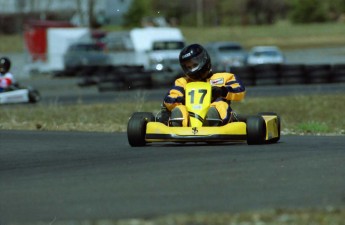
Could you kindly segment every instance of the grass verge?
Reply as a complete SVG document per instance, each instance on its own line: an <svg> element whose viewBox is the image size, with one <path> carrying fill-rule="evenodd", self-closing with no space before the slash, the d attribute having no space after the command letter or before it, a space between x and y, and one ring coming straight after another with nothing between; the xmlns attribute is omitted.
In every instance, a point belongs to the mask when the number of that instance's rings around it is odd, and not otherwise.
<svg viewBox="0 0 345 225"><path fill-rule="evenodd" d="M117 225L129 225L133 224L140 225L158 225L162 224L183 225L189 225L193 224L202 225L222 225L226 224L241 225L306 225L314 224L321 225L331 225L329 224L337 225L344 224L345 214L345 210L329 208L331 209L319 210L284 210L280 209L274 210L262 211L243 213L200 213L185 215L185 214L159 217L149 221L143 219L133 220L123 220L112 224Z"/></svg>
<svg viewBox="0 0 345 225"><path fill-rule="evenodd" d="M336 209L332 207L328 207L324 209L279 209L240 213L203 213L179 214L167 215L149 218L137 218L117 220L105 219L101 220L65 221L57 221L53 220L54 225L68 225L73 224L80 225L85 224L108 225L163 225L167 224L172 225L249 225L345 225L345 209ZM44 225L48 223L44 222L37 222L35 223L26 223L8 224L11 225Z"/></svg>
<svg viewBox="0 0 345 225"><path fill-rule="evenodd" d="M341 46L345 44L344 34L345 34L344 24L340 23L305 24L294 24L283 22L274 25L248 26L211 27L200 28L192 27L181 27L182 31L188 41L203 43L211 41L236 41L242 44L246 48L248 49L256 45L276 45L285 50L290 49L321 47Z"/></svg>
<svg viewBox="0 0 345 225"><path fill-rule="evenodd" d="M82 105L84 104L68 105L61 105L57 103L48 105L39 104L35 105L11 105L2 107L2 115L0 118L0 129L33 130L50 130L73 131L114 132L125 132L128 119L133 112L142 111L157 113L160 108L160 102L147 102L141 101L130 103L102 104ZM345 112L345 105L341 103L345 101L345 95L337 94L339 95L322 95L300 96L254 98L246 99L241 102L233 102L232 107L237 113L244 114L255 114L259 112L275 112L281 116L282 130L283 134L345 134L345 122L341 112Z"/></svg>

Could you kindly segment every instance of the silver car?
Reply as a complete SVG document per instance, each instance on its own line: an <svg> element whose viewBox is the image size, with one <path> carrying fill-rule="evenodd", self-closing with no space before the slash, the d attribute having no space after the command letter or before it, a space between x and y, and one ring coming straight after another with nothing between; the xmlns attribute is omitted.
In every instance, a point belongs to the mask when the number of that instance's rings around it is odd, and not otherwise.
<svg viewBox="0 0 345 225"><path fill-rule="evenodd" d="M248 65L267 64L281 64L285 63L285 58L282 52L278 47L274 46L256 46L251 49L248 55L247 62Z"/></svg>
<svg viewBox="0 0 345 225"><path fill-rule="evenodd" d="M247 53L243 47L242 46L242 45L236 42L212 42L205 45L205 48L208 52L211 58L212 65L212 69L216 72L225 71L230 71L232 66L233 67L242 66L244 65L246 61Z"/></svg>
<svg viewBox="0 0 345 225"><path fill-rule="evenodd" d="M109 57L104 51L102 46L96 43L76 43L69 46L69 47L63 58L64 62L65 69L70 68L75 68L79 66L91 66L89 65L95 66L108 65L109 63L108 59Z"/></svg>

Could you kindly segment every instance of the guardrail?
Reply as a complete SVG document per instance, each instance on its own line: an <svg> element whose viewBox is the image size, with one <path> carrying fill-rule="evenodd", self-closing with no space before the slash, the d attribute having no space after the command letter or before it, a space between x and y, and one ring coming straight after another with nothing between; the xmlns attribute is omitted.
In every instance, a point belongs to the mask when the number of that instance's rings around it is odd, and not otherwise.
<svg viewBox="0 0 345 225"><path fill-rule="evenodd" d="M345 63L343 64L280 64L265 64L252 66L236 67L231 68L231 72L240 77L240 78L246 86L269 85L278 85L301 84L331 83L345 82Z"/></svg>

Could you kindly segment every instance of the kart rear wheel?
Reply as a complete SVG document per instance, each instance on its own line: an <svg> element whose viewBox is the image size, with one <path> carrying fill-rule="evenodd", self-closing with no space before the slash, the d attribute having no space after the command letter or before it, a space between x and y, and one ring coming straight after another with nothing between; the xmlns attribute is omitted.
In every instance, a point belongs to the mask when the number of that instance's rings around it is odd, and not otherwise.
<svg viewBox="0 0 345 225"><path fill-rule="evenodd" d="M249 115L241 114L236 114L236 120L239 122L246 122Z"/></svg>
<svg viewBox="0 0 345 225"><path fill-rule="evenodd" d="M149 122L154 121L154 116L152 113L148 112L136 112L134 113L133 113L128 122L127 127L127 135L129 144L133 147L145 146L146 144L145 136L146 134L146 124Z"/></svg>
<svg viewBox="0 0 345 225"><path fill-rule="evenodd" d="M248 117L246 122L247 142L248 145L254 145L263 144L265 143L266 131L266 125L264 119L259 115L255 116L250 116Z"/></svg>
<svg viewBox="0 0 345 225"><path fill-rule="evenodd" d="M281 132L281 119L279 115L277 113L273 112L262 112L257 115L264 115L277 116L277 123L278 133L278 137L272 139L267 142L269 143L275 143L279 141L280 140Z"/></svg>
<svg viewBox="0 0 345 225"><path fill-rule="evenodd" d="M29 97L29 101L30 103L34 103L39 102L41 98L40 93L36 90L29 90L28 97Z"/></svg>

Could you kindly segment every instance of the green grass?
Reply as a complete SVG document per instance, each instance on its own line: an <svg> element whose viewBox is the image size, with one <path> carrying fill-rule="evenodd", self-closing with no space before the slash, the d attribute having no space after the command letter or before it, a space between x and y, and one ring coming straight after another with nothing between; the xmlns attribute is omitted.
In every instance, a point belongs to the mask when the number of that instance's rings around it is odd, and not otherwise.
<svg viewBox="0 0 345 225"><path fill-rule="evenodd" d="M131 103L102 104L82 105L84 104L70 105L61 105L57 104L45 105L15 105L2 107L2 115L0 118L0 129L42 130L90 131L109 132L114 132L116 131L125 132L128 119L133 112L140 111L146 111L156 113L160 110L160 102L146 102L139 100L137 102ZM244 114L255 114L259 112L276 112L281 116L282 130L285 133L312 134L327 134L332 133L341 134L345 134L345 122L341 112L345 112L345 104L339 104L345 101L345 95L313 95L311 96L300 96L257 98L248 98L241 102L233 102L232 107L237 113Z"/></svg>
<svg viewBox="0 0 345 225"><path fill-rule="evenodd" d="M343 209L307 210L272 210L242 213L200 213L190 214L170 215L158 217L148 221L147 219L133 219L121 220L116 223L112 223L115 225L129 225L134 224L141 225L145 225L149 224L154 225L168 224L181 225L224 225L224 224L245 225L309 225L313 224L318 225L331 225L329 224L337 225L344 224L345 212Z"/></svg>
<svg viewBox="0 0 345 225"><path fill-rule="evenodd" d="M297 130L306 133L326 133L330 131L330 127L324 122L314 121L307 121L307 122L299 124L298 123Z"/></svg>
<svg viewBox="0 0 345 225"><path fill-rule="evenodd" d="M246 102L239 104L239 108L233 107L240 113L244 113L248 112L252 113L266 111L270 111L277 112L282 118L282 129L288 132L307 133L333 133L344 134L345 130L345 121L343 118L342 113L345 109L345 105L339 103L345 101L345 95L322 95L300 96L279 97L259 98L251 98L244 101Z"/></svg>
<svg viewBox="0 0 345 225"><path fill-rule="evenodd" d="M176 214L153 217L124 219L116 220L107 219L99 220L88 220L78 221L74 220L70 221L59 220L54 223L59 225L80 224L95 224L118 225L164 225L168 224L175 225L252 225L344 225L345 217L345 209L341 208L337 209L330 207L323 209L285 209L265 210L241 213L204 213ZM45 222L34 223L22 223L8 224L11 225L38 225L48 224Z"/></svg>
<svg viewBox="0 0 345 225"><path fill-rule="evenodd" d="M320 24L313 24L305 25L307 24L294 25L287 23L279 23L275 25L251 26L214 27L199 29L201 28L190 27L182 28L182 31L188 42L194 42L205 43L211 41L236 41L242 43L245 48L250 48L256 45L276 45L284 49L290 49L332 46L345 45L345 33L344 24L340 23Z"/></svg>

